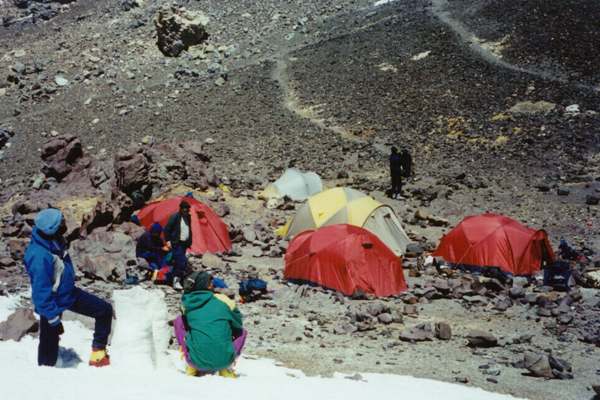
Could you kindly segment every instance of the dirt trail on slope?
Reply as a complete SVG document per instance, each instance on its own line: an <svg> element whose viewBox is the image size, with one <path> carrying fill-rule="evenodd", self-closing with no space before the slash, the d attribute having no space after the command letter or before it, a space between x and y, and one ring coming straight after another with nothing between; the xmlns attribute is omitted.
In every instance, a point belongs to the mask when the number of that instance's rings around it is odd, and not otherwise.
<svg viewBox="0 0 600 400"><path fill-rule="evenodd" d="M513 71L527 74L539 78L560 83L574 86L580 89L595 91L599 91L599 88L581 83L572 83L564 76L555 72L549 72L539 69L527 68L521 67L505 61L497 54L482 45L482 41L476 36L460 21L452 16L448 6L449 6L448 0L432 0L431 11L437 18L449 27L468 48L488 63Z"/></svg>

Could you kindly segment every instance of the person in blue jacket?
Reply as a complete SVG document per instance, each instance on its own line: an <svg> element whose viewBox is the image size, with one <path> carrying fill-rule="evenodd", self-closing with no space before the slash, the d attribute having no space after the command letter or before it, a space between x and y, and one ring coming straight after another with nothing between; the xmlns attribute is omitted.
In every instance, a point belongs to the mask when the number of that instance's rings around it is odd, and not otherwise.
<svg viewBox="0 0 600 400"><path fill-rule="evenodd" d="M150 230L147 231L138 238L136 249L136 257L145 259L153 270L158 270L163 266L165 257L167 250L166 245L161 236L163 229L159 223L155 223L151 225Z"/></svg>
<svg viewBox="0 0 600 400"><path fill-rule="evenodd" d="M92 345L92 352L89 364L98 367L109 365L110 361L106 349L113 316L112 306L107 302L75 286L75 273L72 261L67 251L67 245L63 236L66 232L66 225L62 213L57 209L49 208L38 213L32 233L31 240L25 252L24 261L32 286L32 299L36 313L40 314L40 327L38 353L38 366L53 366L57 363L60 336L64 331L61 321L62 314L66 309L95 319L95 328Z"/></svg>

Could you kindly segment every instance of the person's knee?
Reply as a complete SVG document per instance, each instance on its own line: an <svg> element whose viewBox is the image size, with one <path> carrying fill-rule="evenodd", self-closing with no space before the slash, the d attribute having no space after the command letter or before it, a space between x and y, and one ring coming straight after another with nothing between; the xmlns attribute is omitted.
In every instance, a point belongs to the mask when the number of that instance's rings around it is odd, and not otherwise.
<svg viewBox="0 0 600 400"><path fill-rule="evenodd" d="M110 303L105 301L101 312L99 316L100 318L111 319L112 319L113 315L114 312L113 307Z"/></svg>

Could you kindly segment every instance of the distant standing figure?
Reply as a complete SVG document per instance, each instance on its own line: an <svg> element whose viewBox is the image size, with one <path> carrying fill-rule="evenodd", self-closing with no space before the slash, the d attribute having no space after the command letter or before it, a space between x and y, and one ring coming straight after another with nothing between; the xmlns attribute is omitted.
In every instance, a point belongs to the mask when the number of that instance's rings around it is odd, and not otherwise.
<svg viewBox="0 0 600 400"><path fill-rule="evenodd" d="M188 264L186 253L192 244L192 232L191 225L190 204L184 200L180 204L179 211L171 216L164 230L168 246L172 249L173 265L173 288L179 291L183 289L181 282L183 277L186 273Z"/></svg>
<svg viewBox="0 0 600 400"><path fill-rule="evenodd" d="M35 310L40 316L40 326L38 356L38 366L54 366L58 360L59 338L64 332L61 319L63 311L67 310L96 319L89 365L97 367L108 366L110 362L106 349L111 328L113 313L112 306L107 302L75 286L75 271L70 257L67 251L67 244L63 236L67 229L62 213L58 209L48 208L37 214L31 236L31 241L27 248L24 258L25 267L30 278L32 290L32 300Z"/></svg>
<svg viewBox="0 0 600 400"><path fill-rule="evenodd" d="M391 147L391 153L389 159L390 166L391 182L391 186L390 197L395 199L399 195L401 194L402 184L403 169L402 156L398 153L398 149L395 147Z"/></svg>
<svg viewBox="0 0 600 400"><path fill-rule="evenodd" d="M405 147L402 151L401 155L402 175L408 180L412 174L412 157L410 151L406 148Z"/></svg>

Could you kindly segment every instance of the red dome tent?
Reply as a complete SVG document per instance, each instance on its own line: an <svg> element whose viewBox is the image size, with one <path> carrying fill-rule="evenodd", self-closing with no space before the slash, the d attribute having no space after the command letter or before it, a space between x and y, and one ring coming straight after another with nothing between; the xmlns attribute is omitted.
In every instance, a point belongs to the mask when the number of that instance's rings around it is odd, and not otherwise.
<svg viewBox="0 0 600 400"><path fill-rule="evenodd" d="M155 222L160 223L163 229L166 225L170 216L178 211L181 201L184 200L190 204L191 224L193 242L189 252L195 254L200 254L208 252L213 253L221 253L231 250L231 242L226 224L206 205L199 201L191 197L178 196L170 199L160 201L152 202L138 212L137 216L141 225L148 229Z"/></svg>
<svg viewBox="0 0 600 400"><path fill-rule="evenodd" d="M346 295L351 295L359 290L379 296L387 296L396 295L407 289L400 259L379 239L372 233L360 227L348 225L331 225L315 230L305 231L296 236L290 243L285 256L285 270L284 275L286 279L311 282L341 292Z"/></svg>
<svg viewBox="0 0 600 400"><path fill-rule="evenodd" d="M516 275L530 275L540 270L543 260L553 261L554 254L545 231L531 229L510 218L500 215L488 213L477 216L470 216L466 218L447 234L442 239L433 255L442 257L446 261L453 264L470 267L496 267L505 273Z"/></svg>

